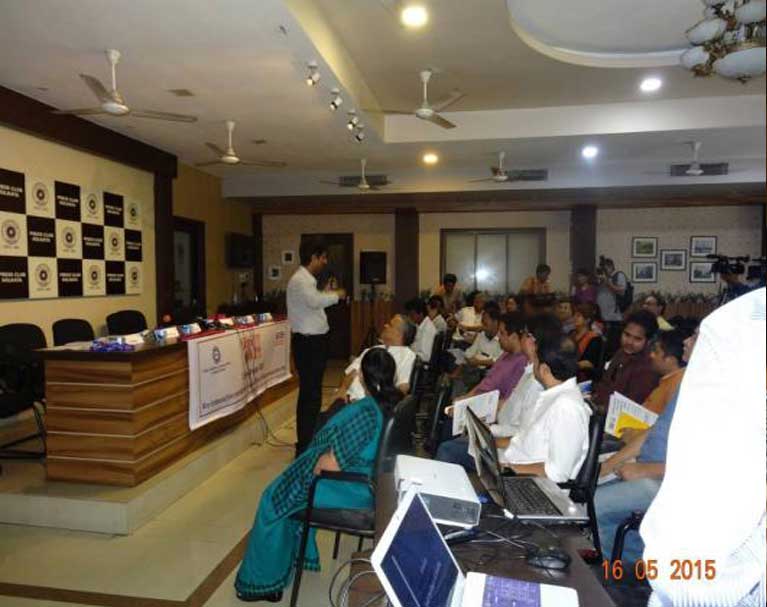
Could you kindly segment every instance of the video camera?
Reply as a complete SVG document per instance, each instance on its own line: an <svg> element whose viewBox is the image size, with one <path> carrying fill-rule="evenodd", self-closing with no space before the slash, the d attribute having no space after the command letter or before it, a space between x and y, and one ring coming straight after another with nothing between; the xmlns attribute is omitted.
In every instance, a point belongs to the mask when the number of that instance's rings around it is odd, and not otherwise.
<svg viewBox="0 0 767 607"><path fill-rule="evenodd" d="M705 258L715 260L711 267L711 272L717 274L725 274L740 275L746 273L746 268L745 264L750 261L750 256L744 256L730 257L725 255L709 254Z"/></svg>
<svg viewBox="0 0 767 607"><path fill-rule="evenodd" d="M750 282L759 282L760 284L764 284L767 277L767 257L761 257L759 258L752 258L748 267L748 271L746 279Z"/></svg>

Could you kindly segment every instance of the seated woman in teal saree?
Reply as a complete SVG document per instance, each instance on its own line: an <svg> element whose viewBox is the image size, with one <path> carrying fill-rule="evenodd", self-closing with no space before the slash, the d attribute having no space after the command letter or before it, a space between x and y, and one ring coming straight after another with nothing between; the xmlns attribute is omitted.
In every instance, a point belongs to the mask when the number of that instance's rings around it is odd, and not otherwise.
<svg viewBox="0 0 767 607"><path fill-rule="evenodd" d="M241 564L235 583L238 599L245 601L280 602L283 590L292 580L303 525L289 516L307 508L308 492L314 476L324 470L339 470L372 475L384 419L402 396L394 385L395 361L385 349L375 348L366 354L361 363L362 381L367 397L345 406L335 413L315 435L308 447L289 467L268 486L262 495L245 556ZM369 508L373 502L369 488L359 483L320 482L316 489L314 505L318 508ZM314 529L311 529L306 550L304 569L319 571L320 565Z"/></svg>

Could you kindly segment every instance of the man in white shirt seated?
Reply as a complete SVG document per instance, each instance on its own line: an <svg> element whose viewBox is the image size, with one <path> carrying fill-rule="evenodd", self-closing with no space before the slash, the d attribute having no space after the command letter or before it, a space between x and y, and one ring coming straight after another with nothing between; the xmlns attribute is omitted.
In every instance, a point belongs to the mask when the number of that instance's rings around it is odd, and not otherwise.
<svg viewBox="0 0 767 607"><path fill-rule="evenodd" d="M427 315L432 321L438 332L446 332L448 328L447 322L442 314L444 309L444 302L442 297L438 295L432 295L427 302Z"/></svg>
<svg viewBox="0 0 767 607"><path fill-rule="evenodd" d="M462 351L457 347L450 352L461 364L450 374L454 379L453 397L461 396L480 382L482 375L482 371L491 367L503 353L498 335L500 320L500 312L498 308L487 304L482 314L482 329L467 350Z"/></svg>
<svg viewBox="0 0 767 607"><path fill-rule="evenodd" d="M501 458L502 462L517 473L547 477L554 482L566 482L577 475L585 459L588 448L588 428L591 409L584 401L576 382L577 362L577 350L574 343L567 336L537 344L537 353L534 363L534 376L544 388L535 405L529 425L511 438Z"/></svg>
<svg viewBox="0 0 767 607"><path fill-rule="evenodd" d="M438 331L431 319L427 314L426 304L419 298L415 298L405 303L405 311L409 320L417 326L417 331L416 336L411 348L421 360L428 363L431 359L434 340Z"/></svg>
<svg viewBox="0 0 767 607"><path fill-rule="evenodd" d="M394 359L396 366L395 385L405 396L410 390L409 382L416 356L411 347L416 335L417 330L415 325L402 315L394 315L384 327L380 335L381 344L373 347L384 347ZM346 399L348 403L365 397L365 391L359 379L360 367L362 359L368 350L366 349L345 369L345 376L334 398Z"/></svg>
<svg viewBox="0 0 767 607"><path fill-rule="evenodd" d="M458 329L453 339L458 342L462 341L469 344L472 344L478 332L482 329L481 322L481 316L485 303L485 295L478 291L474 291L467 296L467 305L456 314L456 320Z"/></svg>

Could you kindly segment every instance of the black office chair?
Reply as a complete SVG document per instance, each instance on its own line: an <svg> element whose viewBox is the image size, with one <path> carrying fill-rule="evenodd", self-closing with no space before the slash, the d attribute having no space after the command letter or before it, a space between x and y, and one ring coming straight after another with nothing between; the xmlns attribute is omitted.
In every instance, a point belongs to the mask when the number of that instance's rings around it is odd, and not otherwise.
<svg viewBox="0 0 767 607"><path fill-rule="evenodd" d="M5 419L15 417L29 409L33 412L38 429L36 433L0 445L0 459L36 459L44 457L46 452L44 423L37 403L44 411L44 369L41 355L34 350L46 347L46 339L41 329L37 325L22 323L14 323L0 327L0 418ZM17 445L39 438L42 444L42 451L33 451L14 449Z"/></svg>
<svg viewBox="0 0 767 607"><path fill-rule="evenodd" d="M323 471L314 477L308 493L307 508L290 517L302 523L302 535L296 563L296 570L291 593L290 606L295 607L298 599L304 564L306 547L310 528L332 531L336 533L333 552L333 559L337 558L341 533L359 537L358 551L362 549L362 544L365 538L373 539L375 535L375 507L376 481L382 473L391 472L397 455L409 452L411 420L414 416L415 399L409 395L395 407L393 414L385 420L378 446L373 478L359 473ZM352 482L368 486L373 498L373 506L368 509L322 509L314 508L314 497L320 481L329 482Z"/></svg>
<svg viewBox="0 0 767 607"><path fill-rule="evenodd" d="M592 381L597 382L601 379L606 361L607 346L607 342L603 336L599 336L598 338L600 342L601 348L599 357L598 362L593 370L592 375Z"/></svg>
<svg viewBox="0 0 767 607"><path fill-rule="evenodd" d="M588 525L592 534L594 546L601 560L602 554L594 502L594 495L596 490L600 467L599 458L601 444L604 433L605 416L597 412L593 412L589 421L589 445L586 457L575 479L558 485L564 489L570 489L570 499L575 502L586 505L589 520Z"/></svg>
<svg viewBox="0 0 767 607"><path fill-rule="evenodd" d="M453 387L453 383L451 378L447 374L443 374L438 381L438 385L433 407L430 414L428 434L424 444L424 449L430 454L435 455L439 446L440 428L440 423L445 416L444 410L450 403Z"/></svg>
<svg viewBox="0 0 767 607"><path fill-rule="evenodd" d="M53 323L52 328L54 343L55 347L73 342L84 342L94 340L95 336L93 329L89 322L83 319L61 319Z"/></svg>
<svg viewBox="0 0 767 607"><path fill-rule="evenodd" d="M135 310L123 310L111 314L106 317L107 330L110 335L125 335L138 333L147 329L147 322L145 317L142 312Z"/></svg>
<svg viewBox="0 0 767 607"><path fill-rule="evenodd" d="M612 562L622 559L623 552L626 534L630 531L638 531L645 515L645 511L635 511L617 527L611 557Z"/></svg>

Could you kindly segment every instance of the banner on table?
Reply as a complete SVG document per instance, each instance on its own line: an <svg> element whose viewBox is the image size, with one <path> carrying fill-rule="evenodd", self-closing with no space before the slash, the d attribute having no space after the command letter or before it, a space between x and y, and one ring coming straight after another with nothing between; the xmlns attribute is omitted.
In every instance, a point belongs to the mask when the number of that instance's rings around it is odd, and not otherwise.
<svg viewBox="0 0 767 607"><path fill-rule="evenodd" d="M189 426L193 430L243 408L246 404L269 388L290 378L290 329L287 322L277 322L246 329L233 330L209 336L192 339L188 343L189 377L190 393Z"/></svg>

